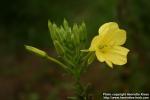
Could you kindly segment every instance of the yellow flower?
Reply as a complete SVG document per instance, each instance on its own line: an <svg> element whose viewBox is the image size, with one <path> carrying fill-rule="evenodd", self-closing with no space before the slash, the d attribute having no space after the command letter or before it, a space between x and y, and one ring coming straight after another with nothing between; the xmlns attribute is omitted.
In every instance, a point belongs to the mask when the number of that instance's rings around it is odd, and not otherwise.
<svg viewBox="0 0 150 100"><path fill-rule="evenodd" d="M88 51L95 51L96 56L99 61L101 62L105 62L112 68L113 68L113 64L120 65L126 64L127 62L127 55L129 51L127 48L122 47L123 43L124 44L126 40L126 31L122 29L119 29L119 27L117 23L113 22L108 22L110 23L106 23L102 25L99 29L99 35L95 36L92 41L91 44L91 45Z"/></svg>

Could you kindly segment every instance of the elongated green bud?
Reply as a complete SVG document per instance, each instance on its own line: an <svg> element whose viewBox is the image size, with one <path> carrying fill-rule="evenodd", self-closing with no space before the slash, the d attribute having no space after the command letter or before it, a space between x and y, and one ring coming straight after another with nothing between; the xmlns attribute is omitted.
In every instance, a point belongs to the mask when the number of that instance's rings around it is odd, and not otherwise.
<svg viewBox="0 0 150 100"><path fill-rule="evenodd" d="M55 48L58 54L58 55L63 56L65 52L65 51L61 44L56 40L55 39L54 44Z"/></svg>
<svg viewBox="0 0 150 100"><path fill-rule="evenodd" d="M47 53L41 50L31 46L25 45L25 47L27 50L32 52L42 57L44 57L49 60L58 64L64 69L69 72L73 71L69 68L67 67L69 66L67 66L58 60L52 57L47 55Z"/></svg>
<svg viewBox="0 0 150 100"><path fill-rule="evenodd" d="M80 32L80 38L81 36L80 40L83 42L84 42L88 39L87 38L86 26L84 22L83 21L79 28Z"/></svg>
<svg viewBox="0 0 150 100"><path fill-rule="evenodd" d="M79 30L77 24L74 24L73 27L74 40L74 43L77 45L81 44L80 43Z"/></svg>
<svg viewBox="0 0 150 100"><path fill-rule="evenodd" d="M69 25L66 19L64 19L63 25L65 32L67 40L66 40L69 44L71 41L71 34L72 32L70 31L72 31L70 26L69 28Z"/></svg>
<svg viewBox="0 0 150 100"><path fill-rule="evenodd" d="M37 48L31 46L25 45L25 47L27 50L32 52L42 57L46 57L47 55L47 53Z"/></svg>
<svg viewBox="0 0 150 100"><path fill-rule="evenodd" d="M48 21L48 26L52 40L55 41L53 40L57 40L61 42L62 41L59 30L60 30L54 22L52 25L51 21Z"/></svg>
<svg viewBox="0 0 150 100"><path fill-rule="evenodd" d="M49 19L48 21L48 25L49 31L52 25L51 21Z"/></svg>
<svg viewBox="0 0 150 100"><path fill-rule="evenodd" d="M53 25L49 19L48 23L48 27L50 32L50 35L53 41L56 40L55 31L53 27Z"/></svg>
<svg viewBox="0 0 150 100"><path fill-rule="evenodd" d="M53 31L51 33L55 38L55 40L61 41L61 37L59 36L58 29L57 25L54 23L53 26Z"/></svg>
<svg viewBox="0 0 150 100"><path fill-rule="evenodd" d="M63 25L65 30L68 31L69 31L70 28L66 19L64 19Z"/></svg>

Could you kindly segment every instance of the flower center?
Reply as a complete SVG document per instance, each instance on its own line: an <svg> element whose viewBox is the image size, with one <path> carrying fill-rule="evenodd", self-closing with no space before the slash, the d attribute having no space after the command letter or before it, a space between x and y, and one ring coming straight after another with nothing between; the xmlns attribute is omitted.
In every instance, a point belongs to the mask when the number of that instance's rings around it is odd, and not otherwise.
<svg viewBox="0 0 150 100"><path fill-rule="evenodd" d="M99 47L98 47L101 52L103 53L107 52L106 51L105 47L109 47L106 45L99 45Z"/></svg>
<svg viewBox="0 0 150 100"><path fill-rule="evenodd" d="M107 47L107 45L99 45L98 48L100 49L104 49L102 48Z"/></svg>

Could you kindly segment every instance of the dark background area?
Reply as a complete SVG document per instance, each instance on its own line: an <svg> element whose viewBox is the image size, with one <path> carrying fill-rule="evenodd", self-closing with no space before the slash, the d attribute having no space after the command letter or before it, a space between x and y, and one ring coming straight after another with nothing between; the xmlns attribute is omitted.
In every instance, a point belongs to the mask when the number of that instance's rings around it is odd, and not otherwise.
<svg viewBox="0 0 150 100"><path fill-rule="evenodd" d="M103 92L150 92L150 25L150 15L149 11L150 7L150 0L19 0L1 0L0 3L0 100L66 100L65 97L73 95L73 88L72 90L73 81L71 77L64 73L64 71L57 65L46 60L40 58L26 51L24 47L24 44L32 45L46 51L52 56L57 57L50 36L47 23L48 19L56 23L60 25L65 17L71 24L75 22L79 23L83 21L86 23L87 27L88 35L90 40L96 35L98 34L98 30L101 25L106 22L114 21L118 23L121 28L126 29L127 33L127 41L125 45L130 51L128 57L128 63L123 66L115 66L114 69L111 69L105 64L97 62L97 61L92 64L88 72L83 75L82 78L83 83L91 83L96 90L101 94Z"/></svg>

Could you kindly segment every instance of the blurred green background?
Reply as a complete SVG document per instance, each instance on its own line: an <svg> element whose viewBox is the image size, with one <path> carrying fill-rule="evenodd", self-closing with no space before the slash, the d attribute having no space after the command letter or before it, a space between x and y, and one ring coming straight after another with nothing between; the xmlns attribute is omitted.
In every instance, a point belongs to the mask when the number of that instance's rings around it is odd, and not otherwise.
<svg viewBox="0 0 150 100"><path fill-rule="evenodd" d="M118 22L121 28L126 29L127 33L127 41L125 46L131 50L128 56L128 63L123 66L115 66L114 69L110 69L106 64L97 62L97 61L92 64L88 72L83 75L82 78L83 83L92 83L95 90L92 91L97 91L101 96L103 92L150 92L150 24L150 15L149 11L150 7L150 0L19 0L1 0L0 3L0 100L66 100L65 97L73 95L73 79L65 74L63 70L57 65L46 60L40 58L28 52L24 49L24 44L32 45L48 52L51 56L57 57L50 36L47 23L48 19L56 23L60 25L65 17L71 24L75 22L79 23L83 21L86 22L89 39L98 34L98 30L101 25L106 22L113 21Z"/></svg>

